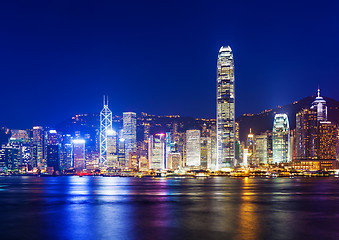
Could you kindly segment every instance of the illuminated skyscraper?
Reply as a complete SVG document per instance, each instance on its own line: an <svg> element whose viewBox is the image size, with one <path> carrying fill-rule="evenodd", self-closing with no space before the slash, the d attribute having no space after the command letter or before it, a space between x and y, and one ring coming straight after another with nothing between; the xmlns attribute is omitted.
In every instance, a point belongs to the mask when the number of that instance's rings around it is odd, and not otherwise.
<svg viewBox="0 0 339 240"><path fill-rule="evenodd" d="M136 113L132 112L124 112L123 115L123 137L125 141L125 160L128 164L129 162L129 154L130 152L134 152L137 150L136 137Z"/></svg>
<svg viewBox="0 0 339 240"><path fill-rule="evenodd" d="M320 90L318 87L318 91L317 96L313 103L312 102L311 110L315 110L317 113L317 120L320 121L327 121L327 110L326 101L320 95Z"/></svg>
<svg viewBox="0 0 339 240"><path fill-rule="evenodd" d="M337 129L336 124L326 121L327 122L323 121L319 123L319 130L318 128L319 134L319 139L318 158L321 160L336 160L336 147Z"/></svg>
<svg viewBox="0 0 339 240"><path fill-rule="evenodd" d="M290 140L290 136L288 116L285 114L276 114L274 118L273 129L272 143L273 145L273 163L279 163L286 162L290 161L289 156L290 158L289 150L290 152L290 146L289 148Z"/></svg>
<svg viewBox="0 0 339 240"><path fill-rule="evenodd" d="M211 138L209 137L201 137L201 157L200 164L202 169L210 169L211 167L212 151L211 142Z"/></svg>
<svg viewBox="0 0 339 240"><path fill-rule="evenodd" d="M221 47L219 51L217 63L217 169L228 167L234 165L235 155L235 93L234 86L235 82L234 73L234 67L233 54L231 49L228 45L227 47Z"/></svg>
<svg viewBox="0 0 339 240"><path fill-rule="evenodd" d="M165 168L168 169L169 169L167 165L168 160L170 152L171 152L172 143L171 136L170 132L166 132L166 138L165 143L166 141L165 156L166 154L165 159Z"/></svg>
<svg viewBox="0 0 339 240"><path fill-rule="evenodd" d="M104 98L104 107L100 113L100 155L99 164L102 168L103 167L107 166L107 130L112 129L112 113L110 109L108 107L108 99L105 99L105 96Z"/></svg>
<svg viewBox="0 0 339 240"><path fill-rule="evenodd" d="M262 164L267 164L268 162L268 151L269 153L268 146L268 133L264 133L262 134L256 135L256 143L255 141L256 147L256 159L257 163Z"/></svg>
<svg viewBox="0 0 339 240"><path fill-rule="evenodd" d="M77 171L81 171L86 168L85 159L86 161L85 148L85 140L83 139L74 139L73 142L74 166L74 167Z"/></svg>
<svg viewBox="0 0 339 240"><path fill-rule="evenodd" d="M112 129L108 130L107 131L107 167L110 168L117 168L118 166L118 157L117 140L117 136L116 132Z"/></svg>
<svg viewBox="0 0 339 240"><path fill-rule="evenodd" d="M33 128L32 147L32 166L35 167L41 167L43 162L43 128L40 126L34 126Z"/></svg>
<svg viewBox="0 0 339 240"><path fill-rule="evenodd" d="M155 170L160 169L164 169L165 167L165 134L154 134L156 135L151 135L149 139L149 155L148 153L149 159L149 168Z"/></svg>
<svg viewBox="0 0 339 240"><path fill-rule="evenodd" d="M251 129L250 128L250 133L248 135L247 140L248 158L247 160L250 165L253 164L257 164L256 159L256 148L255 135L253 134Z"/></svg>
<svg viewBox="0 0 339 240"><path fill-rule="evenodd" d="M46 159L47 167L53 167L54 171L60 171L60 157L61 153L60 148L61 148L60 143L60 136L57 132L56 130L50 130L45 134L47 134L47 138L46 155Z"/></svg>
<svg viewBox="0 0 339 240"><path fill-rule="evenodd" d="M63 169L68 169L72 167L73 167L73 146L72 137L70 134L66 134L62 136L61 151L61 162L60 164Z"/></svg>
<svg viewBox="0 0 339 240"><path fill-rule="evenodd" d="M318 147L318 128L317 113L316 109L304 109L297 113L296 116L296 159L301 159L306 160L317 159Z"/></svg>
<svg viewBox="0 0 339 240"><path fill-rule="evenodd" d="M187 130L186 133L186 166L200 166L201 156L201 151L200 134L200 130Z"/></svg>

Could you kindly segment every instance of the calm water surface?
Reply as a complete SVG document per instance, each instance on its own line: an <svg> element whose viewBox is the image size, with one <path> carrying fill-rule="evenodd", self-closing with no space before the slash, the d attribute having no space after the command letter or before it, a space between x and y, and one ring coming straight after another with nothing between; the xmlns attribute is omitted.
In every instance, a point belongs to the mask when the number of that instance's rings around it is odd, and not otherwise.
<svg viewBox="0 0 339 240"><path fill-rule="evenodd" d="M256 178L236 178L219 177L196 179L114 178L69 176L40 178L34 177L0 177L0 239L195 239L339 239L339 178L278 178L274 179Z"/></svg>

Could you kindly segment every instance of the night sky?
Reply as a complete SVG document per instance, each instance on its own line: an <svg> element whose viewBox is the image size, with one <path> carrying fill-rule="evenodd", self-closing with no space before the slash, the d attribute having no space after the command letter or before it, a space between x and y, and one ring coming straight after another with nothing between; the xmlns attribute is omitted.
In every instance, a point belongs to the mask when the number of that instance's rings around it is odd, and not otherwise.
<svg viewBox="0 0 339 240"><path fill-rule="evenodd" d="M12 128L30 128L34 125L54 125L77 113L92 113L101 111L103 94L109 95L109 105L114 114L122 115L123 111L145 112L160 115L177 114L196 117L215 117L216 107L216 58L221 45L231 45L235 60L236 100L236 112L238 116L244 113L257 113L264 109L286 104L314 94L319 84L323 95L339 100L339 1L205 1L82 1L45 1L2 1L0 8L0 71L1 87L0 100L1 106L0 125Z"/></svg>

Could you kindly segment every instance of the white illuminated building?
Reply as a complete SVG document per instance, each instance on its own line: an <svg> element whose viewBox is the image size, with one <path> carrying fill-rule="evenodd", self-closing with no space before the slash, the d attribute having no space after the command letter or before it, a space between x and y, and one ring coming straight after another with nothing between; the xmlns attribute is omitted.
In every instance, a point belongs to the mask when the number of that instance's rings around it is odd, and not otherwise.
<svg viewBox="0 0 339 240"><path fill-rule="evenodd" d="M154 170L165 169L165 134L154 134L156 135L151 135L149 139L148 151L149 163L149 168Z"/></svg>
<svg viewBox="0 0 339 240"><path fill-rule="evenodd" d="M273 157L273 163L278 163L289 162L290 160L290 146L289 148L290 142L290 133L288 116L285 114L276 114L274 118L273 129L272 137Z"/></svg>
<svg viewBox="0 0 339 240"><path fill-rule="evenodd" d="M317 120L320 121L327 121L327 108L326 101L320 95L320 89L318 88L317 96L316 98L312 104L311 109L317 111Z"/></svg>
<svg viewBox="0 0 339 240"><path fill-rule="evenodd" d="M200 134L200 130L187 130L186 133L186 166L200 166L201 156L201 147Z"/></svg>
<svg viewBox="0 0 339 240"><path fill-rule="evenodd" d="M221 47L219 51L217 63L217 156L216 169L220 169L230 167L234 165L235 161L235 91L234 87L235 85L234 68L233 53L229 45L226 47Z"/></svg>
<svg viewBox="0 0 339 240"><path fill-rule="evenodd" d="M118 166L118 158L117 139L117 134L113 129L109 129L108 131L107 129L107 167L110 168L117 168Z"/></svg>
<svg viewBox="0 0 339 240"><path fill-rule="evenodd" d="M136 113L132 112L124 112L123 115L123 136L125 143L125 160L128 164L129 160L129 155L131 152L135 152L137 147L136 140Z"/></svg>
<svg viewBox="0 0 339 240"><path fill-rule="evenodd" d="M104 107L100 113L100 157L99 161L100 167L104 167L107 166L107 130L112 129L112 113L110 109L108 107L108 97L107 100L104 96Z"/></svg>

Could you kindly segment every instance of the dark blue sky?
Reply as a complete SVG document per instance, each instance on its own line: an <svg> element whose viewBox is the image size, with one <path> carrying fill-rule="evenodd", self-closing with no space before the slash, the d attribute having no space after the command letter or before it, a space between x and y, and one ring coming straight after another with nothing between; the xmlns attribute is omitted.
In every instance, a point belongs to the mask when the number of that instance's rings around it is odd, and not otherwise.
<svg viewBox="0 0 339 240"><path fill-rule="evenodd" d="M160 115L175 114L198 117L215 117L216 67L216 56L221 45L230 45L234 51L236 84L236 114L253 113L279 105L283 105L313 94L320 83L323 95L339 100L339 1L184 1L59 1L39 1L2 1L0 8L0 69L1 89L0 100L1 106L0 125L12 128L28 128L34 125L53 125L77 113L99 112L102 107L102 94L109 94L110 108L116 115L126 111L146 112Z"/></svg>

